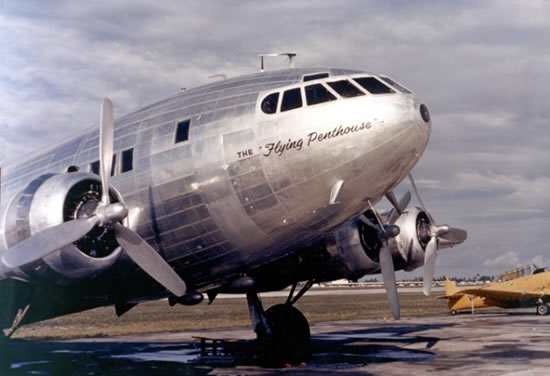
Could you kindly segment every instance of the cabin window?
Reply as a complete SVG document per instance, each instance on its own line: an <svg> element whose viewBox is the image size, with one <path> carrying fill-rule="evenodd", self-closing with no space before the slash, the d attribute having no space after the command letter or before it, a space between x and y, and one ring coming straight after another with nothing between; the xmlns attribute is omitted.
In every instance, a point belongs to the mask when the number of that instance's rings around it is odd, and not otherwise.
<svg viewBox="0 0 550 376"><path fill-rule="evenodd" d="M116 154L113 155L111 170L111 176L114 176L115 175L116 163Z"/></svg>
<svg viewBox="0 0 550 376"><path fill-rule="evenodd" d="M89 171L97 175L100 175L100 163L99 161L95 161L91 163L89 167Z"/></svg>
<svg viewBox="0 0 550 376"><path fill-rule="evenodd" d="M261 107L262 111L267 114L273 114L276 112L278 103L279 93L277 92L278 93L273 93L264 98L262 102Z"/></svg>
<svg viewBox="0 0 550 376"><path fill-rule="evenodd" d="M189 134L190 120L185 120L180 122L178 122L176 127L175 142L176 143L187 141L189 137Z"/></svg>
<svg viewBox="0 0 550 376"><path fill-rule="evenodd" d="M281 111L287 111L301 107L302 107L302 101L300 88L296 88L285 91L283 97L281 107Z"/></svg>
<svg viewBox="0 0 550 376"><path fill-rule="evenodd" d="M121 174L129 171L133 170L133 154L134 148L123 151L121 155L121 161L120 172Z"/></svg>
<svg viewBox="0 0 550 376"><path fill-rule="evenodd" d="M308 105L313 105L330 101L336 100L336 97L332 94L321 84L315 84L305 87L305 92Z"/></svg>
<svg viewBox="0 0 550 376"><path fill-rule="evenodd" d="M321 79L329 77L329 73L325 73L320 73L308 75L306 75L303 77L303 81L305 82L314 80Z"/></svg>
<svg viewBox="0 0 550 376"><path fill-rule="evenodd" d="M395 93L395 91L374 77L362 77L352 79L364 88L364 89L373 94L380 94Z"/></svg>
<svg viewBox="0 0 550 376"><path fill-rule="evenodd" d="M341 81L329 82L327 83L331 88L335 90L338 94L345 98L354 97L364 95L364 93L360 90L348 80L339 80Z"/></svg>
<svg viewBox="0 0 550 376"><path fill-rule="evenodd" d="M97 175L100 175L100 161L95 161L89 164L89 171ZM111 172L111 176L114 176L115 174L116 162L116 154L113 155L113 156Z"/></svg>
<svg viewBox="0 0 550 376"><path fill-rule="evenodd" d="M381 79L395 88L404 93L412 94L412 92L392 79L386 76L380 76Z"/></svg>

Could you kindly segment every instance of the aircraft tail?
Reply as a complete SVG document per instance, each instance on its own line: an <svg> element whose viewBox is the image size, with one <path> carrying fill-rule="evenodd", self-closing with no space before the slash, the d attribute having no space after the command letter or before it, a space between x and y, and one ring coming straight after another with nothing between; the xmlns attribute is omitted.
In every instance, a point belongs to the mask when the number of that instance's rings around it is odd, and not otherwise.
<svg viewBox="0 0 550 376"><path fill-rule="evenodd" d="M470 307L470 300L468 296L460 292L460 290L457 286L456 283L447 279L444 282L445 290L446 294L442 296L436 297L439 299L446 299L448 303L448 307L450 311L457 311L462 309L466 309Z"/></svg>
<svg viewBox="0 0 550 376"><path fill-rule="evenodd" d="M463 295L460 291L455 282L447 279L444 281L445 291L445 295L439 296L436 298L441 299L448 299L462 297Z"/></svg>
<svg viewBox="0 0 550 376"><path fill-rule="evenodd" d="M448 279L447 278L444 282L445 289L446 291L446 295L449 296L453 295L459 291L459 290L457 287L456 283Z"/></svg>

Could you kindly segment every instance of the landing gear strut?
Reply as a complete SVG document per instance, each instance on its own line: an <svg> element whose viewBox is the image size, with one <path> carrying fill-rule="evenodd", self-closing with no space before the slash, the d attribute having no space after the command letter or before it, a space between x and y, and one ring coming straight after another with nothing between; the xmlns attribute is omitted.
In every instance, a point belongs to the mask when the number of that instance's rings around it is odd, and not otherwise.
<svg viewBox="0 0 550 376"><path fill-rule="evenodd" d="M274 367L278 367L288 364L294 365L302 363L310 357L310 328L307 320L301 312L292 305L314 284L308 282L296 297L292 298L296 285L294 285L288 300L285 304L277 304L264 311L260 300L256 292L249 292L247 295L248 304L253 328L257 335L258 354L262 365Z"/></svg>

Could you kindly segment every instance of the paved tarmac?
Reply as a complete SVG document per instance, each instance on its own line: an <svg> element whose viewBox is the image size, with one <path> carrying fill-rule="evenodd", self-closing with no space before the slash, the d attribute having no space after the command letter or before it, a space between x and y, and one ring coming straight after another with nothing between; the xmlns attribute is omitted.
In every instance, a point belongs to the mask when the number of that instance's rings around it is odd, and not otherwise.
<svg viewBox="0 0 550 376"><path fill-rule="evenodd" d="M0 347L0 375L188 375L270 375L274 374L305 375L448 375L550 375L550 316L536 316L533 308L516 310L480 312L475 314L445 315L389 321L374 320L335 322L312 325L312 358L301 366L282 369L267 369L257 366L253 357L254 335L249 329L216 330L86 339L66 341L31 341L15 340ZM233 356L223 356L220 349L217 356L200 357L199 342L193 336L233 339Z"/></svg>

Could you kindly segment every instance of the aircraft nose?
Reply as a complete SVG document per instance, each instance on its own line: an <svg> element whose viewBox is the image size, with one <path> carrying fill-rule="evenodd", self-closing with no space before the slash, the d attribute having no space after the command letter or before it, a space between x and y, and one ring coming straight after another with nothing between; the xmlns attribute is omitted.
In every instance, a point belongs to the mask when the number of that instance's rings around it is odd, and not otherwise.
<svg viewBox="0 0 550 376"><path fill-rule="evenodd" d="M419 98L415 98L414 101L415 105L413 106L414 110L414 115L413 113L414 121L415 125L429 136L431 132L431 115L427 105Z"/></svg>
<svg viewBox="0 0 550 376"><path fill-rule="evenodd" d="M431 118L430 119L430 114L428 108L425 104L421 104L419 108L420 115L422 119L426 124L430 124Z"/></svg>
<svg viewBox="0 0 550 376"><path fill-rule="evenodd" d="M422 144L422 149L425 149L430 137L431 133L431 115L427 105L419 98L415 97L413 101L412 112L412 117L413 119L412 124L414 124L411 130L417 137L418 142Z"/></svg>

